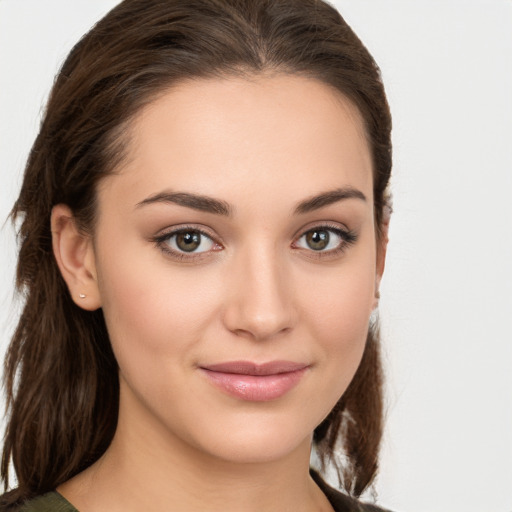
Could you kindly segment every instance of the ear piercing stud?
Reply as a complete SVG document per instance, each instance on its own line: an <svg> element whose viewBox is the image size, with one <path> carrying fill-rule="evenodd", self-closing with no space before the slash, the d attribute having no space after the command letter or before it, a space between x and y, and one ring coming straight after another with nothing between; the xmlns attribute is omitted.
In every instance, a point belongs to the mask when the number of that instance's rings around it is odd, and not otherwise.
<svg viewBox="0 0 512 512"><path fill-rule="evenodd" d="M82 293L80 293L79 296L80 299L85 299L86 297L86 295Z"/></svg>

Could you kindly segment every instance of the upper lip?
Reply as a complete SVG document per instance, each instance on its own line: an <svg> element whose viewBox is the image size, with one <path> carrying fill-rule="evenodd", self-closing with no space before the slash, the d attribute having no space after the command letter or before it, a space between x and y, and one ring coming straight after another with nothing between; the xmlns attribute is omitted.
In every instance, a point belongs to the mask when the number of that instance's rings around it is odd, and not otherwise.
<svg viewBox="0 0 512 512"><path fill-rule="evenodd" d="M202 369L217 372L234 374L260 376L273 375L293 372L304 369L310 365L291 361L280 360L278 361L272 361L264 363L259 363L247 361L234 361L205 365L201 366Z"/></svg>

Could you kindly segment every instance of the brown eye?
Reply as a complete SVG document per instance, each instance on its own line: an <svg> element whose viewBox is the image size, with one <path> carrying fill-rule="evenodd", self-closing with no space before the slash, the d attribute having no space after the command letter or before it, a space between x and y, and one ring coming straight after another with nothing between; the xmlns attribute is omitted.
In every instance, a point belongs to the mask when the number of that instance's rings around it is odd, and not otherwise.
<svg viewBox="0 0 512 512"><path fill-rule="evenodd" d="M201 253L210 251L214 249L216 245L212 239L201 231L188 229L190 230L186 230L176 231L161 238L159 242L166 245L170 250L176 253Z"/></svg>
<svg viewBox="0 0 512 512"><path fill-rule="evenodd" d="M343 251L356 241L357 237L353 232L336 227L326 226L318 226L303 233L293 245L294 247L316 252L319 255L323 254L328 255L334 255Z"/></svg>
<svg viewBox="0 0 512 512"><path fill-rule="evenodd" d="M202 235L198 232L183 232L176 235L176 246L181 250L187 252L192 252L196 250L200 246L201 242L201 237Z"/></svg>
<svg viewBox="0 0 512 512"><path fill-rule="evenodd" d="M329 231L325 230L312 230L305 234L305 240L308 247L316 251L323 250L328 247L330 239Z"/></svg>

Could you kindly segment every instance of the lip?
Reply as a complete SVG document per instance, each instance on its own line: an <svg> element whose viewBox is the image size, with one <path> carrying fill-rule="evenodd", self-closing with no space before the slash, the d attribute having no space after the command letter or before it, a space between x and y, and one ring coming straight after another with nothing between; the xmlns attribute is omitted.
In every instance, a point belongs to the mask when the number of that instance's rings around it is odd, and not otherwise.
<svg viewBox="0 0 512 512"><path fill-rule="evenodd" d="M299 382L309 367L307 364L288 361L273 361L261 364L245 361L233 361L203 366L199 368L211 383L226 393L239 399L250 401L261 402L275 400L283 396L293 389Z"/></svg>

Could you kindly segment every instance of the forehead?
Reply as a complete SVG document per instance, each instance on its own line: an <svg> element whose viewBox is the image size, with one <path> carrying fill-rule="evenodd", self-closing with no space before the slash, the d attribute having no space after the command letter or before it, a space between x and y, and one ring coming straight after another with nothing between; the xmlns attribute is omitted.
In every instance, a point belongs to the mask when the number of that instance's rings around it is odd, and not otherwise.
<svg viewBox="0 0 512 512"><path fill-rule="evenodd" d="M119 172L106 179L104 189L115 183L119 194L133 196L134 201L164 188L187 190L208 195L214 194L227 197L243 191L268 195L278 187L284 199L284 189L292 195L307 196L315 192L347 185L363 189L368 198L372 198L372 169L370 153L361 116L356 107L338 91L316 80L299 76L279 74L271 76L201 79L181 83L163 93L136 117L129 128L128 156Z"/></svg>

